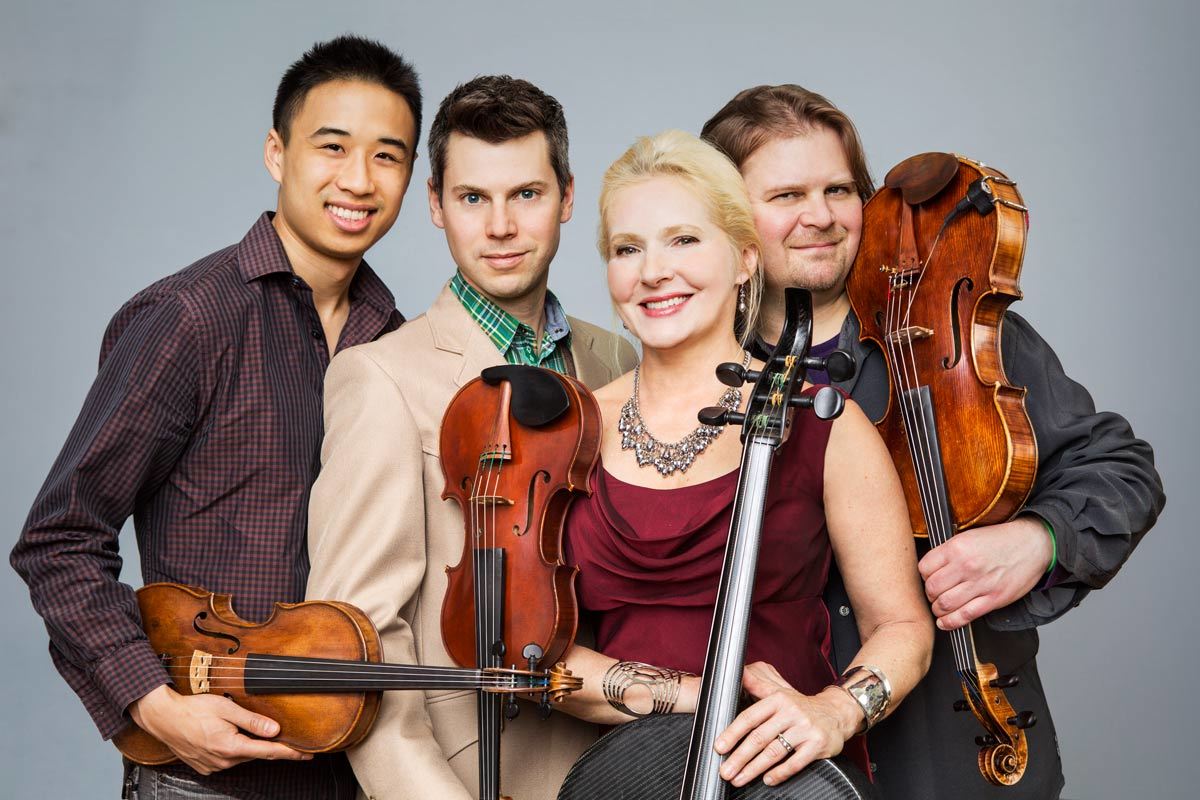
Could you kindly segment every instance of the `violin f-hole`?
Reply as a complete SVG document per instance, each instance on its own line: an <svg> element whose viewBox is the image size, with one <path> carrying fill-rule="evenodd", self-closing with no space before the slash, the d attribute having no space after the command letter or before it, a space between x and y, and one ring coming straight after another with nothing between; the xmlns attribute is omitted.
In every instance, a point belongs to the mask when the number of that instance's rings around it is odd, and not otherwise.
<svg viewBox="0 0 1200 800"><path fill-rule="evenodd" d="M218 631L208 629L201 626L200 622L208 617L207 612L202 611L197 614L193 620L193 627L195 631L203 635L228 641L234 644L227 650L227 654L231 655L237 652L240 648L241 644L238 638L229 634Z"/></svg>
<svg viewBox="0 0 1200 800"><path fill-rule="evenodd" d="M543 483L549 484L551 476L546 470L538 470L532 477L529 484L526 503L527 515L524 528L514 524L512 532L514 536L524 536L530 529L533 521L534 497L536 490L539 477Z"/></svg>
<svg viewBox="0 0 1200 800"><path fill-rule="evenodd" d="M964 276L957 281L952 292L950 313L952 328L952 339L954 347L953 358L947 357L943 358L941 363L944 369L950 370L957 366L961 359L963 351L962 340L962 333L960 321L959 298L965 287L965 292L973 291L973 280L968 276Z"/></svg>

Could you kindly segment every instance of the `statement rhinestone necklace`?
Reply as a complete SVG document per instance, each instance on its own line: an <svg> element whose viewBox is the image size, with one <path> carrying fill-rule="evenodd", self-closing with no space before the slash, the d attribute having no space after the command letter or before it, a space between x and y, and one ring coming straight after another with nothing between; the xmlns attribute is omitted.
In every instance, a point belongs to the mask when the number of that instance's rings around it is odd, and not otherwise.
<svg viewBox="0 0 1200 800"><path fill-rule="evenodd" d="M724 427L701 424L694 430L675 443L663 443L656 439L648 430L640 414L639 393L640 365L634 371L632 395L621 408L618 423L622 450L633 450L639 467L652 465L665 477L677 471L685 473L695 460L723 431ZM733 412L741 405L741 388L731 387L722 394L715 404ZM746 351L743 361L743 369L749 366L751 355Z"/></svg>

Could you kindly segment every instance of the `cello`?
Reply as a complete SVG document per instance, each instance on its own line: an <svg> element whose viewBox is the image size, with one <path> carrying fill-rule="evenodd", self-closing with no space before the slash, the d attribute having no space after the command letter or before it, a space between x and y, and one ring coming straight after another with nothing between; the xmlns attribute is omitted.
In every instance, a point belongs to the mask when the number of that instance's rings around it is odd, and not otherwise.
<svg viewBox="0 0 1200 800"><path fill-rule="evenodd" d="M771 787L759 781L731 789L719 774L723 757L714 752L715 739L735 718L740 700L744 657L772 457L788 436L792 409L809 409L821 419L834 419L844 409L844 398L837 390L826 386L811 394L800 392L807 369L829 370L832 376L845 377L853 370L853 360L840 350L823 359L808 356L812 325L811 295L805 289L785 289L786 320L778 344L761 371L749 371L736 363L719 364L716 376L728 386L755 384L744 414L713 406L698 413L700 422L710 425L742 424L743 454L695 715L677 714L650 716L622 724L588 749L572 768L560 790L557 800L592 800L598 797L644 800L778 800L865 800L876 796L866 777L839 758L816 760L783 783Z"/></svg>
<svg viewBox="0 0 1200 800"><path fill-rule="evenodd" d="M864 206L863 237L845 287L864 339L874 341L886 358L890 387L889 404L878 426L900 475L915 533L937 546L964 529L1007 521L1019 511L1033 486L1038 461L1036 441L1024 405L1024 390L1008 385L1000 352L1002 324L1008 304L1021 297L1018 280L1025 246L1027 210L1014 182L999 171L964 157L943 153L925 153L905 160L888 172L883 186ZM1016 684L1016 676L1000 676L994 664L980 660L969 625L949 633L963 694L953 708L972 711L985 731L976 740L980 774L998 787L1018 783L1029 759L1025 730L1037 722L1033 712L1015 712L1002 690Z"/></svg>
<svg viewBox="0 0 1200 800"><path fill-rule="evenodd" d="M550 672L495 669L475 669L383 663L380 638L369 617L351 604L335 601L278 602L270 618L262 623L246 622L232 610L232 597L170 582L145 585L136 594L146 635L180 695L221 694L241 706L274 719L281 728L273 740L303 752L322 753L344 750L364 739L375 720L382 690L477 689L490 696L543 691L555 701L583 684L560 665ZM113 742L129 760L145 765L162 765L179 760L167 746L133 723L115 736Z"/></svg>
<svg viewBox="0 0 1200 800"><path fill-rule="evenodd" d="M602 421L595 399L580 382L547 369L521 365L503 365L484 369L480 376L463 386L447 406L440 433L441 462L446 481L442 498L455 500L463 510L465 534L463 554L457 566L447 567L448 584L442 608L441 631L447 653L460 667L495 668L518 664L532 672L559 660L576 637L579 614L573 587L577 568L565 566L561 558L562 524L571 500L586 488L599 454ZM520 709L513 698L480 691L478 701L480 799L499 799L501 717L514 718ZM550 695L543 692L538 708L543 718L550 713Z"/></svg>

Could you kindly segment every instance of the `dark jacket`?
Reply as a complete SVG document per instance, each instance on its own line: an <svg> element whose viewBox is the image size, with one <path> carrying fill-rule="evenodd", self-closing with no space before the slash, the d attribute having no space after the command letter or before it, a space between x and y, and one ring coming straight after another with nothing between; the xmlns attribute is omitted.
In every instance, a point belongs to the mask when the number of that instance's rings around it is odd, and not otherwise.
<svg viewBox="0 0 1200 800"><path fill-rule="evenodd" d="M972 626L979 658L996 664L1001 674L1017 674L1020 684L1004 691L1016 711L1033 710L1039 722L1027 731L1030 756L1027 772L1015 787L993 788L978 773L974 738L984 732L970 712L955 713L953 705L961 690L947 636L937 635L931 671L903 704L868 736L876 780L888 800L983 798L1057 798L1064 784L1056 736L1036 666L1037 626L1057 619L1111 579L1155 521L1165 501L1150 445L1136 438L1126 420L1115 413L1097 412L1088 391L1065 374L1053 350L1022 317L1007 313L1000 343L1009 384L1027 389L1026 406L1038 446L1038 475L1023 512L1040 516L1054 527L1061 578L1050 588L1040 588ZM852 379L835 385L848 392L870 418L877 421L886 410L889 390L886 364L878 347L858 341L859 321L850 313L841 332L838 346L854 354L858 368ZM830 610L835 668L843 671L860 646L854 615L841 579L834 569L825 598ZM918 540L918 558L929 549L924 540Z"/></svg>

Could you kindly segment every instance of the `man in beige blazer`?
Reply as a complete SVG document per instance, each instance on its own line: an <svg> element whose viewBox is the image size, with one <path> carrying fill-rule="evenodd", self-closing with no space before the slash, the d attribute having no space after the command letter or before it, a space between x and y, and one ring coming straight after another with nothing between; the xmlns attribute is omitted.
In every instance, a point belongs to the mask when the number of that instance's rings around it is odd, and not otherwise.
<svg viewBox="0 0 1200 800"><path fill-rule="evenodd" d="M458 271L426 313L370 345L349 349L334 359L326 375L324 463L311 498L309 545L312 564L307 597L346 600L365 610L381 633L388 661L450 666L440 635L440 612L446 585L445 567L459 562L464 544L463 515L455 502L440 500L444 482L438 455L440 420L453 394L486 367L506 363L535 363L575 375L591 388L604 385L635 365L633 347L609 332L565 315L546 285L549 265L558 247L559 226L572 215L573 185L566 159L566 129L561 106L531 84L505 77L483 77L460 86L443 101L431 130L430 208L434 223L444 229ZM371 734L348 754L362 790L370 798L478 799L477 701L473 691L387 692ZM553 799L570 765L596 737L596 728L557 712L542 721L532 706L523 703L522 714L507 723L501 741L501 791L519 800Z"/></svg>

